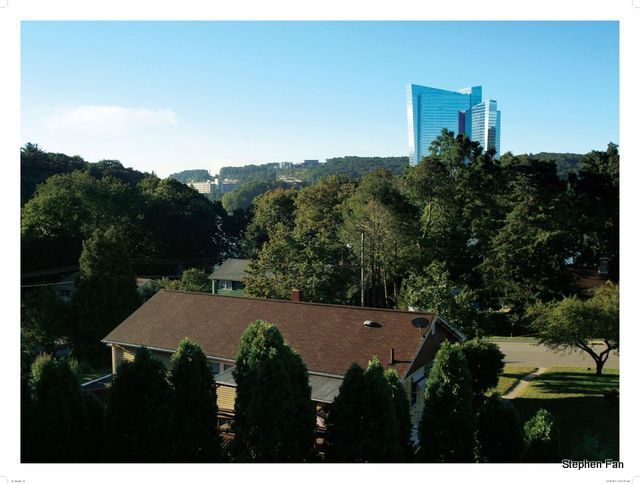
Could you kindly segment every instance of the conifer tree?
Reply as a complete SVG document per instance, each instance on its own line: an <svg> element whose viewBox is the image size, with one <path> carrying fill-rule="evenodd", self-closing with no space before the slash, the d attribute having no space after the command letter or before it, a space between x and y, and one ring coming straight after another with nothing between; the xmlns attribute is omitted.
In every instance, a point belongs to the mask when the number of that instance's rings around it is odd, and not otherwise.
<svg viewBox="0 0 640 484"><path fill-rule="evenodd" d="M65 359L57 360L48 355L44 355L35 359L33 366L33 392L31 433L26 436L32 438L28 454L36 462L77 462L82 461L84 420L84 407L78 378L69 361Z"/></svg>
<svg viewBox="0 0 640 484"><path fill-rule="evenodd" d="M412 461L414 457L414 448L411 439L412 424L411 420L409 400L406 392L395 370L387 370L385 374L390 387L393 401L395 414L398 433L399 456L399 460L403 462Z"/></svg>
<svg viewBox="0 0 640 484"><path fill-rule="evenodd" d="M173 394L171 400L170 414L173 430L171 440L173 444L172 460L179 462L214 462L220 460L220 448L217 427L217 411L216 392L213 375L205 354L197 344L185 338L171 359L168 369L168 380Z"/></svg>
<svg viewBox="0 0 640 484"><path fill-rule="evenodd" d="M363 409L368 403L364 397L364 371L360 365L354 363L346 373L337 396L331 406L327 419L327 445L326 460L333 462L363 462L363 457L362 443L364 439L363 426Z"/></svg>
<svg viewBox="0 0 640 484"><path fill-rule="evenodd" d="M137 293L135 276L130 263L125 241L115 228L111 227L106 230L96 230L90 238L84 242L80 262L80 270L77 281L78 289L73 301L77 313L78 325L76 329L75 348L79 354L94 356L104 348L100 341L104 336L133 312L141 302Z"/></svg>
<svg viewBox="0 0 640 484"><path fill-rule="evenodd" d="M313 460L315 422L316 418L314 406L310 398L311 393L306 367L300 356L289 347L276 327L264 321L258 320L246 329L241 339L234 374L236 389L233 454L236 460L262 462L300 462Z"/></svg>
<svg viewBox="0 0 640 484"><path fill-rule="evenodd" d="M164 462L170 458L170 421L168 411L170 393L165 374L165 369L161 362L153 358L148 349L142 347L137 350L134 362L125 361L118 367L110 390L107 409L107 428L106 459L112 462Z"/></svg>
<svg viewBox="0 0 640 484"><path fill-rule="evenodd" d="M428 378L425 393L425 402L419 431L420 437L419 459L425 462L442 462L457 463L473 461L474 436L474 426L472 406L472 390L471 377L461 346L444 342L438 352Z"/></svg>

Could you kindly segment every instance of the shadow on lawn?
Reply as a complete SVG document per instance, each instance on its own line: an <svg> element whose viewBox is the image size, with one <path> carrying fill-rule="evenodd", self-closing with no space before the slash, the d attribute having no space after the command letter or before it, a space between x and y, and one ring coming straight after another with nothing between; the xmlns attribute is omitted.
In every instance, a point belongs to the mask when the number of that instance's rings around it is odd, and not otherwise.
<svg viewBox="0 0 640 484"><path fill-rule="evenodd" d="M605 374L598 376L590 373L558 372L544 373L535 379L536 390L544 394L578 394L586 396L601 396L608 391L613 390L617 390L619 378L616 374Z"/></svg>
<svg viewBox="0 0 640 484"><path fill-rule="evenodd" d="M619 404L618 399L611 399L598 396L592 396L551 399L525 398L518 398L512 401L519 412L523 423L530 419L540 408L544 408L551 412L556 421L560 440L562 457L576 460L587 459L612 459L617 460L619 456ZM584 393L584 385L579 390Z"/></svg>

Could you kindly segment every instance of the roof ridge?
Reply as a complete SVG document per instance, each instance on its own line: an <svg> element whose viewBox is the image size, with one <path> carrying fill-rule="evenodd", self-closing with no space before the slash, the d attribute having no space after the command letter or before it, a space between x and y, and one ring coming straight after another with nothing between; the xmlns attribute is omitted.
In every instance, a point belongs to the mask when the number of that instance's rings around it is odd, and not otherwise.
<svg viewBox="0 0 640 484"><path fill-rule="evenodd" d="M324 307L344 308L347 309L365 311L372 311L396 313L400 313L435 316L436 313L423 312L403 310L384 308L378 308L355 306L340 304L318 303L319 302L296 301L264 298L241 296L236 296L216 294L205 292L201 292L162 288L157 292L168 292L203 296L223 298L238 300L263 301L271 303L278 303L299 304Z"/></svg>

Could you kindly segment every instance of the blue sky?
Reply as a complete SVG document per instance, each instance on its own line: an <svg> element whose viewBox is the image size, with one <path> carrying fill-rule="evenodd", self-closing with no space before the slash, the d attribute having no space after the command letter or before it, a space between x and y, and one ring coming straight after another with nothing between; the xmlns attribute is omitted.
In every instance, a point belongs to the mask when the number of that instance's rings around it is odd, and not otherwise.
<svg viewBox="0 0 640 484"><path fill-rule="evenodd" d="M413 83L454 90L471 85L483 85L484 99L496 99L502 114L502 151L521 153L544 151L581 152L605 148L609 141L618 142L618 22L349 22L22 22L22 142L33 141L47 150L81 155L89 161L117 158L127 166L165 176L184 169L205 168L215 173L221 166L278 161L297 161L347 155L379 156L406 155L408 150L405 84Z"/></svg>

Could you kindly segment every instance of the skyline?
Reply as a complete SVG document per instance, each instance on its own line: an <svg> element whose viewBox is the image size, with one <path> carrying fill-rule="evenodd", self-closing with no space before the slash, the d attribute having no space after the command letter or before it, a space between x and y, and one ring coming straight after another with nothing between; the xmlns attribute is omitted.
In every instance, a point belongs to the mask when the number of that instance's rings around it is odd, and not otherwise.
<svg viewBox="0 0 640 484"><path fill-rule="evenodd" d="M546 151L585 153L593 149L605 149L608 142L618 143L618 22L377 22L22 22L22 144L31 141L48 150L80 155L87 160L119 159L124 165L165 176L186 169L203 168L215 173L222 166L347 156L408 156L405 84L412 83L450 89L468 85L485 85L485 99L499 99L502 116L501 152L524 153Z"/></svg>

